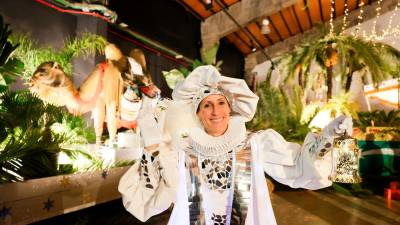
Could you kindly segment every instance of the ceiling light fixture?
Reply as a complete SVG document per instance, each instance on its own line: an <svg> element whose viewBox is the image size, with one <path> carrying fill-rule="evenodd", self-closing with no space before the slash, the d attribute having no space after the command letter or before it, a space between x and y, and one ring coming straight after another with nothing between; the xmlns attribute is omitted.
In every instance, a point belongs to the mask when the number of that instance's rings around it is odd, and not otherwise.
<svg viewBox="0 0 400 225"><path fill-rule="evenodd" d="M206 10L208 10L212 9L213 5L212 7L213 0L205 0L205 6Z"/></svg>
<svg viewBox="0 0 400 225"><path fill-rule="evenodd" d="M264 47L258 42L256 38L250 31L246 29L241 25L238 22L228 11L226 6L220 1L222 0L215 0L215 2L218 6L222 8L223 12L234 22L239 29L240 30L242 30L247 37L251 40L255 42L251 45L254 47L254 43L256 44L256 51L258 47L258 49L262 51L261 52L270 62L271 60L272 68L276 67L275 66L274 63L269 55L264 51Z"/></svg>
<svg viewBox="0 0 400 225"><path fill-rule="evenodd" d="M265 35L270 33L269 23L270 23L268 19L267 20L266 18L262 20L262 22L261 33Z"/></svg>
<svg viewBox="0 0 400 225"><path fill-rule="evenodd" d="M268 22L270 21L266 18L262 20L262 25L268 26L270 22Z"/></svg>

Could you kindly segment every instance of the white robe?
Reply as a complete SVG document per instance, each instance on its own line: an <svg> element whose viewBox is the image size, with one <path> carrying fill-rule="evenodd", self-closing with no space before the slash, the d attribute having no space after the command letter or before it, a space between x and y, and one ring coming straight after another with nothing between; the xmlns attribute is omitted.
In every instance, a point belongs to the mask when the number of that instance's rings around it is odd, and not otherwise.
<svg viewBox="0 0 400 225"><path fill-rule="evenodd" d="M313 190L322 188L332 185L328 179L331 169L331 158L329 153L322 157L318 156L319 150L327 147L332 140L320 137L312 133L307 135L303 147L298 144L288 142L272 128L252 135L250 139L251 153L251 174L250 201L245 222L246 225L272 225L276 223L267 186L265 181L264 172L277 181L294 188L304 188ZM156 160L147 164L147 177L143 175L144 172L140 170L141 162L135 163L120 180L119 189L122 195L124 207L137 218L142 221L146 221L152 216L160 213L167 209L174 203L174 207L168 225L189 225L189 207L187 191L187 176L185 164L185 150L172 150L169 141L165 141L158 149L159 153ZM243 127L245 122L240 118L233 118L230 127L237 123ZM146 184L151 184L153 189L145 188ZM150 176L150 182L146 180ZM146 159L150 159L148 154Z"/></svg>

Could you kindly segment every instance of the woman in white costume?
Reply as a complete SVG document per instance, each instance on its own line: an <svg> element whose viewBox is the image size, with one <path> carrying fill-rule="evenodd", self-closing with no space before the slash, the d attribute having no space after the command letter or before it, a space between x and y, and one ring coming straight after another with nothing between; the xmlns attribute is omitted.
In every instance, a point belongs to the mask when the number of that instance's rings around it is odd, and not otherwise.
<svg viewBox="0 0 400 225"><path fill-rule="evenodd" d="M165 116L158 117L158 124L154 116L154 110L149 101L144 100L138 121L145 147L141 161L133 165L121 179L119 186L125 208L141 221L145 221L152 216L161 213L175 203L168 225L231 225L235 224L258 225L276 224L267 186L265 181L264 172L277 181L294 188L318 189L332 185L328 179L331 169L330 154L324 154L331 148L333 139L347 131L350 135L352 127L351 118L340 116L324 128L321 135L309 133L304 142L303 146L285 141L281 135L271 129L251 134L246 133L245 122L251 120L255 113L258 97L251 91L243 80L222 76L213 66L202 66L197 68L180 84L174 90Z"/></svg>

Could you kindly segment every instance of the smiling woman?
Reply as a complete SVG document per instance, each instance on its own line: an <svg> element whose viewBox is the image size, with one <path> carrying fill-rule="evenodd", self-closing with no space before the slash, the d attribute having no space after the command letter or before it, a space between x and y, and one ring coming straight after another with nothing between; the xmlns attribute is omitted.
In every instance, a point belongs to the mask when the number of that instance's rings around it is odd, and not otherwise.
<svg viewBox="0 0 400 225"><path fill-rule="evenodd" d="M226 98L222 95L212 94L202 100L197 110L197 114L206 132L212 136L216 137L224 134L227 129L229 120L230 113L231 111L230 106Z"/></svg>
<svg viewBox="0 0 400 225"><path fill-rule="evenodd" d="M332 185L328 178L331 167L331 159L330 154L325 155L334 137L352 129L351 118L339 117L329 124L320 135L310 133L306 138L303 146L285 141L281 135L271 129L248 135L244 124L254 116L258 98L248 87L243 80L222 76L216 68L211 66L200 66L195 69L184 81L176 86L172 94L173 98L166 111L165 120L160 119L156 122L151 101L145 99L138 119L145 147L141 161L132 166L120 180L119 190L122 194L125 208L142 222L168 208L174 202L174 208L168 224L179 225L199 224L204 225L231 225L235 224L258 225L272 225L276 223L266 183L264 177L264 172L277 181L295 188L318 189ZM187 129L170 129L168 125L163 126L163 121L179 125ZM187 117L201 121L196 125L177 117ZM180 121L167 121L173 113ZM178 107L181 113L171 110ZM180 131L180 135L173 134Z"/></svg>

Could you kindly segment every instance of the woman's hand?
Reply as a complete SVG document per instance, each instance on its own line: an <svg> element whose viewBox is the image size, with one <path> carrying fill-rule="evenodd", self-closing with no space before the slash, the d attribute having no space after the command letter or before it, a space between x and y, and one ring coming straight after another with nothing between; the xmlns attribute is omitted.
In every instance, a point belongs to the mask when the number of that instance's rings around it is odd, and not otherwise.
<svg viewBox="0 0 400 225"><path fill-rule="evenodd" d="M346 133L350 136L352 135L352 131L353 125L352 118L348 116L341 115L332 121L325 127L324 127L322 131L322 135L326 137L338 137L344 135L344 133Z"/></svg>
<svg viewBox="0 0 400 225"><path fill-rule="evenodd" d="M140 132L144 142L144 146L146 150L150 151L156 149L160 143L161 141L161 132L159 127L155 119L154 114L154 110L155 106L153 106L152 101L153 100L145 96L143 96L142 103L142 107L139 112L137 120L138 125L140 129Z"/></svg>

